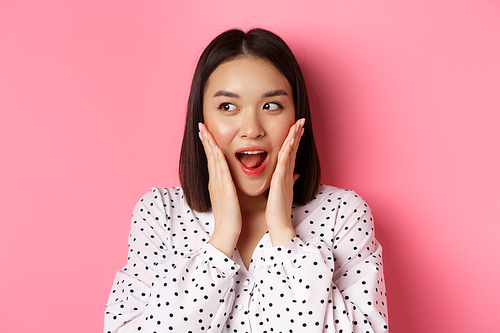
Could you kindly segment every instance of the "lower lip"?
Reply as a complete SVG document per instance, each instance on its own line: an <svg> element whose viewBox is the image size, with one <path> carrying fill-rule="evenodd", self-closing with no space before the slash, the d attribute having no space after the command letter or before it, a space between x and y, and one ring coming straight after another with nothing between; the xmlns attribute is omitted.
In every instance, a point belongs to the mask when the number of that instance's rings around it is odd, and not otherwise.
<svg viewBox="0 0 500 333"><path fill-rule="evenodd" d="M259 167L255 168L249 168L244 165L238 160L238 162L242 170L246 175L251 176L257 176L263 173L268 161L269 153L268 153L264 161Z"/></svg>

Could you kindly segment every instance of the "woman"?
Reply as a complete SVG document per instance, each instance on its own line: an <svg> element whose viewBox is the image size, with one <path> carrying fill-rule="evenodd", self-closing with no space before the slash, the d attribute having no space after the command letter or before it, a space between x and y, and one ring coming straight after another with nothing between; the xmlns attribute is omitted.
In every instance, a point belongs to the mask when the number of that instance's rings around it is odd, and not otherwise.
<svg viewBox="0 0 500 333"><path fill-rule="evenodd" d="M320 168L312 131L306 87L299 66L287 45L277 36L267 30L253 29L246 33L239 30L229 30L216 37L201 55L192 82L180 162L181 187L153 189L140 199L133 212L127 265L117 273L106 309L105 332L337 332L387 332L386 303L380 246L374 236L372 216L367 204L352 191L319 184Z"/></svg>

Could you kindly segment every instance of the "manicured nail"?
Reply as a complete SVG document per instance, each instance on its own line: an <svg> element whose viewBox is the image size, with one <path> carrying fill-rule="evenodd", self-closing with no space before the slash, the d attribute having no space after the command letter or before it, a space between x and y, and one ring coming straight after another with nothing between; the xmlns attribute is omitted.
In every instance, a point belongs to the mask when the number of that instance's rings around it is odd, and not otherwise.
<svg viewBox="0 0 500 333"><path fill-rule="evenodd" d="M200 121L198 124L199 131L202 132L202 124Z"/></svg>
<svg viewBox="0 0 500 333"><path fill-rule="evenodd" d="M294 138L292 138L290 144L293 148Z"/></svg>
<svg viewBox="0 0 500 333"><path fill-rule="evenodd" d="M206 140L208 141L208 133L207 132L203 132Z"/></svg>
<svg viewBox="0 0 500 333"><path fill-rule="evenodd" d="M217 145L215 148L216 155L218 156L219 154L219 148Z"/></svg>
<svg viewBox="0 0 500 333"><path fill-rule="evenodd" d="M199 134L199 137L201 141L203 141L202 137L202 133L201 132L197 133Z"/></svg>
<svg viewBox="0 0 500 333"><path fill-rule="evenodd" d="M303 127L305 123L306 119L304 118L302 118L301 125Z"/></svg>
<svg viewBox="0 0 500 333"><path fill-rule="evenodd" d="M300 122L299 124L295 124L295 133L297 133L299 129L299 126Z"/></svg>

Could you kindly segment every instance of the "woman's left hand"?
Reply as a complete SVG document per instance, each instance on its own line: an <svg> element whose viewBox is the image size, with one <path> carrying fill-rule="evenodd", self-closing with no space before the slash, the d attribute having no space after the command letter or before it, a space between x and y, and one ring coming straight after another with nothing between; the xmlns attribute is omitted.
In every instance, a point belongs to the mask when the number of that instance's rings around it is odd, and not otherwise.
<svg viewBox="0 0 500 333"><path fill-rule="evenodd" d="M304 130L303 128L305 121L304 117L292 125L286 138L278 154L277 164L271 180L270 187L265 216L267 226L273 246L279 246L285 244L295 237L295 232L291 220L291 209L293 201L293 188L295 180L300 176L294 173L295 161L297 150Z"/></svg>

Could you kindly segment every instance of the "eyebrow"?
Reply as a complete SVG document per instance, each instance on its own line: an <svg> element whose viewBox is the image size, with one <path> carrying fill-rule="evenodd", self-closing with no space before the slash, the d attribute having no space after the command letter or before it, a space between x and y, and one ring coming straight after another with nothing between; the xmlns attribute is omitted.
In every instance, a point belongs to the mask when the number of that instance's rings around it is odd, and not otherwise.
<svg viewBox="0 0 500 333"><path fill-rule="evenodd" d="M265 98L266 98L278 96L288 96L288 93L281 89L277 89L266 93L262 95L263 100Z"/></svg>
<svg viewBox="0 0 500 333"><path fill-rule="evenodd" d="M263 99L266 98L278 96L288 96L288 93L281 89L275 89L277 90L270 91L263 94L262 97ZM217 97L221 96L233 98L239 98L241 97L237 94L229 91L224 90L220 90L215 93L213 97Z"/></svg>
<svg viewBox="0 0 500 333"><path fill-rule="evenodd" d="M236 98L240 98L240 96L238 94L234 93L224 90L220 90L216 92L213 97L223 96L226 97Z"/></svg>

